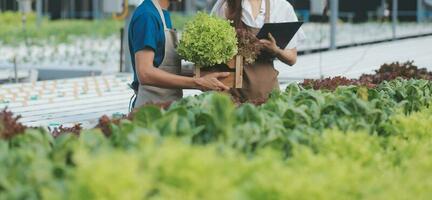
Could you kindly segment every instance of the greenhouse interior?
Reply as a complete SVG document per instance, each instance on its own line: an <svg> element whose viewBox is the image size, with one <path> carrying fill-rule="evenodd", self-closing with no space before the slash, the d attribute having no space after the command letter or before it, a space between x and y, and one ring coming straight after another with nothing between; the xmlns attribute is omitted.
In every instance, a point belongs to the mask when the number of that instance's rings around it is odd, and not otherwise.
<svg viewBox="0 0 432 200"><path fill-rule="evenodd" d="M117 200L122 199L249 200L389 199L393 200L432 199L432 54L432 0L111 0L0 0L0 200L79 199Z"/></svg>

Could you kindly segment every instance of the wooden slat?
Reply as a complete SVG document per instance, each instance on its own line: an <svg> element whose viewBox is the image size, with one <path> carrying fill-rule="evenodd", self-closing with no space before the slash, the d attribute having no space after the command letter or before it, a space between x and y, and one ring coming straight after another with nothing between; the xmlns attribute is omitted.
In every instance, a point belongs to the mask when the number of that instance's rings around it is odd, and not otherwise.
<svg viewBox="0 0 432 200"><path fill-rule="evenodd" d="M195 72L194 73L196 78L197 78L201 77L200 70L200 66L196 65L195 66Z"/></svg>
<svg viewBox="0 0 432 200"><path fill-rule="evenodd" d="M238 55L237 57L236 55L236 63L235 80L235 88L242 88L243 86L243 56Z"/></svg>

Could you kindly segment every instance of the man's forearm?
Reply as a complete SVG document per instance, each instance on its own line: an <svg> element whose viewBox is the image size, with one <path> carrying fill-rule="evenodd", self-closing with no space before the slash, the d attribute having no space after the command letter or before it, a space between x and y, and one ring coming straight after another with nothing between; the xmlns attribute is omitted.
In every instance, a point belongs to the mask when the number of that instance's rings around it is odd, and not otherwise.
<svg viewBox="0 0 432 200"><path fill-rule="evenodd" d="M193 78L189 77L181 76L169 73L159 69L153 66L154 55L154 51L150 49L145 49L140 51L135 54L136 68L137 75L139 80L141 84L154 86L164 88L187 88L194 89L198 88L196 83Z"/></svg>
<svg viewBox="0 0 432 200"><path fill-rule="evenodd" d="M216 73L198 78L194 78L172 74L159 69L153 66L154 55L154 51L146 49L135 53L136 68L136 72L141 84L164 88L194 89L207 90L227 90L230 89L217 79L227 77L230 73Z"/></svg>
<svg viewBox="0 0 432 200"><path fill-rule="evenodd" d="M172 88L193 89L197 89L198 87L194 79L194 78L177 75L169 73L154 67L146 69L144 73L139 74L139 79L142 85L143 84L148 85L165 88Z"/></svg>

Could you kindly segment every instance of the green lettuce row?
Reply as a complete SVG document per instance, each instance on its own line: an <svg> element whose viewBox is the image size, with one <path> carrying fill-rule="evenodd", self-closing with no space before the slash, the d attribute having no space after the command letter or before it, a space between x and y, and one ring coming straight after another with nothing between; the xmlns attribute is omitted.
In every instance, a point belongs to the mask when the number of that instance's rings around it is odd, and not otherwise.
<svg viewBox="0 0 432 200"><path fill-rule="evenodd" d="M163 199L178 195L187 199L208 198L227 190L225 198L230 199L233 194L246 199L258 198L275 193L275 199L287 198L307 192L317 196L304 196L310 198L331 195L344 195L361 198L372 195L372 191L387 195L400 186L392 183L399 180L412 184L408 188L421 191L419 195L430 195L404 174L416 177L428 177L421 171L428 168L429 161L425 155L417 156L418 147L429 146L430 109L406 118L401 114L391 120L397 113L409 114L429 107L431 82L412 80L396 80L381 85L375 90L358 87L342 87L332 93L302 89L295 85L289 86L285 92L274 93L267 103L258 107L246 104L236 108L228 96L212 93L179 101L166 111L150 106L139 110L132 121L124 120L118 125L112 125L112 136L108 139L96 129L82 134L79 139L72 135L63 135L55 139L46 133L30 129L24 134L0 142L0 199L63 199L62 194L75 198L102 198L117 199L126 195L141 195ZM292 190L287 191L283 185L300 176L302 169L314 172L309 179L325 182L317 189L302 177L299 185L292 185ZM384 164L358 174L352 179L348 176L360 168L358 163L349 166L352 159L362 159L361 168L366 163ZM284 172L286 163L297 164L299 169L277 182L273 176L284 177L283 172L276 173L278 169L271 167L281 165L280 170ZM172 154L176 160L163 159L151 169L145 166L160 157L164 158L163 147L168 152L177 152L184 148L184 154ZM220 186L219 179L230 168L243 179L237 178L228 182L226 187ZM215 182L210 185L203 184L204 188L222 187L206 193L196 188L207 176ZM371 184L361 194L353 192L353 184L342 187L348 183ZM183 172L192 176L196 174L199 180L190 180L186 177L174 177L174 173ZM340 188L347 192L330 193L326 190L314 191L320 188ZM410 167L414 159L422 159L418 170ZM170 166L168 174L158 174L162 166ZM212 171L213 175L202 175L214 168L226 169L222 171ZM321 180L321 169L330 170L328 175ZM373 187L376 181L376 185L389 184L389 188L382 189ZM236 169L231 165L238 162L247 167ZM328 144L318 143L328 137L334 137ZM308 158L321 160L316 166L309 160L301 160ZM202 162L211 164L194 169L195 165ZM318 156L330 149L329 158ZM389 175L388 182L380 182L384 177L378 175ZM385 159L390 161L370 160L376 156ZM334 176L336 183L324 181ZM428 188L427 178L421 184ZM388 170L396 174L386 174L383 169ZM217 160L206 162L203 157ZM377 151L384 147L383 156ZM208 151L213 153L203 155L199 153ZM333 156L347 156L335 160ZM151 178L141 180L148 173ZM338 170L337 165L348 165ZM276 174L265 174L266 169ZM329 127L341 131L328 131ZM150 184L146 189L135 190ZM427 145L417 145L424 141ZM248 163L258 162L257 166ZM370 148L373 153L366 154ZM106 184L112 179L112 185ZM241 174L245 169L248 174ZM206 144L206 146L189 144ZM411 138L413 143L407 143ZM189 155L192 160L188 163ZM308 177L304 171L303 176Z"/></svg>
<svg viewBox="0 0 432 200"><path fill-rule="evenodd" d="M391 128L388 124L389 118L396 113L401 112L407 114L430 106L432 82L419 80L397 80L386 82L374 89L353 86L340 88L333 92L306 90L301 88L295 84L289 85L285 92L275 92L267 102L259 107L251 104L244 104L238 107L234 105L228 96L215 93L209 93L196 97L189 97L175 103L166 111L156 107L148 106L141 109L136 112L132 121L124 121L118 125L111 125L112 135L118 145L128 144L128 139L122 136L125 132L143 129L149 130L163 136L173 136L180 137L192 144L204 144L216 142L238 149L248 154L253 153L258 149L270 146L283 152L288 156L291 154L292 143L308 143L309 135L321 134L323 130L330 128L336 128L345 132L352 130L361 130L380 135L388 135Z"/></svg>
<svg viewBox="0 0 432 200"><path fill-rule="evenodd" d="M432 108L407 116L400 114L393 116L389 122L394 128L394 132L385 137L370 134L364 131L349 131L325 130L323 135L309 135L309 144L293 144L292 155L288 160L282 159L281 153L271 148L265 148L252 158L230 148L224 148L216 143L204 146L190 145L178 138L170 137L161 137L147 130L127 132L123 136L131 139L131 145L125 146L115 145L113 139L107 139L97 130L84 132L79 139L72 135L63 135L55 140L43 133L33 130L7 141L0 141L0 199L413 199L430 199L432 195L432 178L430 174L432 167L432 159L429 155L432 151Z"/></svg>

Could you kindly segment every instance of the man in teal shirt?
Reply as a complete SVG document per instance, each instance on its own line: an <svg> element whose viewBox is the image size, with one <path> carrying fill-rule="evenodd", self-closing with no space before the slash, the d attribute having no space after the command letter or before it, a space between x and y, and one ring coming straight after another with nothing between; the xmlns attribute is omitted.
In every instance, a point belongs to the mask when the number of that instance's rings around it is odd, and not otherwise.
<svg viewBox="0 0 432 200"><path fill-rule="evenodd" d="M132 85L137 97L137 101L133 107L137 107L147 103L153 102L153 103L176 100L182 97L181 90L184 88L205 90L215 90L219 91L228 90L229 88L220 82L218 78L228 77L229 73L218 73L198 78L188 77L180 75L180 63L175 52L175 45L177 41L175 34L172 34L172 26L169 13L167 10L171 0L146 0L134 11L129 28L129 47L134 73L134 81Z"/></svg>

